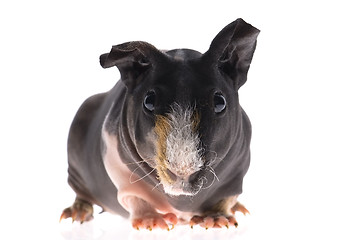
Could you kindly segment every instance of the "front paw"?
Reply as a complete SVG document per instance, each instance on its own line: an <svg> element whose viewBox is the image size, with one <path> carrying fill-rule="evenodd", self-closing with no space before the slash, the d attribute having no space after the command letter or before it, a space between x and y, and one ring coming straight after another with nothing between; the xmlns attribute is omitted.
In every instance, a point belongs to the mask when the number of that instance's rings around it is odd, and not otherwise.
<svg viewBox="0 0 361 240"><path fill-rule="evenodd" d="M238 224L234 216L228 216L221 214L216 214L218 215L202 216L193 216L190 221L190 225L192 229L194 225L198 225L206 229L213 228L224 228L222 227L230 228L228 227L233 226L237 227L239 225Z"/></svg>
<svg viewBox="0 0 361 240"><path fill-rule="evenodd" d="M146 214L143 216L139 216L132 218L132 224L133 228L138 229L136 230L145 229L152 231L152 230L157 228L162 229L166 229L168 230L173 229L175 224L177 224L178 220L175 214L171 213L164 214L164 215L154 212L155 213L150 213Z"/></svg>
<svg viewBox="0 0 361 240"><path fill-rule="evenodd" d="M194 215L189 222L192 229L194 225L199 225L204 228L206 229L211 228L221 228L225 227L228 228L232 226L238 227L238 224L234 216L237 211L241 212L245 215L250 213L249 212L243 205L238 202L237 202L229 209L227 204L229 202L225 201L221 201L220 203L215 206L215 208L201 216ZM223 209L223 212L222 210L218 211L216 210L218 209ZM224 209L228 209L230 210L225 211ZM223 207L226 206L226 208Z"/></svg>
<svg viewBox="0 0 361 240"><path fill-rule="evenodd" d="M76 198L76 199L72 206L63 210L62 215L61 213L60 221L64 220L62 219L72 218L72 221L80 221L78 222L82 223L85 221L89 221L93 219L93 208L92 204L87 201Z"/></svg>

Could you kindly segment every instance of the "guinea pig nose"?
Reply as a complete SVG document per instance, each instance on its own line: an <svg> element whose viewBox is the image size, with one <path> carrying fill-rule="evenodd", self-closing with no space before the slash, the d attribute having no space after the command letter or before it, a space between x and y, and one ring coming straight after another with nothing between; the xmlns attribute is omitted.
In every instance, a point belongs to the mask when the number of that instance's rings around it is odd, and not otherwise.
<svg viewBox="0 0 361 240"><path fill-rule="evenodd" d="M167 173L172 180L175 181L177 180L177 175L172 172L171 170L167 169Z"/></svg>

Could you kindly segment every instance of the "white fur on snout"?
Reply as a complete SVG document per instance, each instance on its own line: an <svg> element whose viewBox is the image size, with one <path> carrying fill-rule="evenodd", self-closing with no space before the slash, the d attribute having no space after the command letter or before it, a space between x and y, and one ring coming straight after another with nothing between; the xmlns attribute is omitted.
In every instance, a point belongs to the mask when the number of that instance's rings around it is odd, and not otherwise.
<svg viewBox="0 0 361 240"><path fill-rule="evenodd" d="M200 170L203 164L202 158L202 154L200 148L200 139L198 134L195 130L197 127L194 122L194 109L187 107L184 109L177 104L172 105L172 111L168 115L170 128L168 136L166 140L166 155L167 159L168 167L172 172L179 176L183 178L187 178L191 174Z"/></svg>

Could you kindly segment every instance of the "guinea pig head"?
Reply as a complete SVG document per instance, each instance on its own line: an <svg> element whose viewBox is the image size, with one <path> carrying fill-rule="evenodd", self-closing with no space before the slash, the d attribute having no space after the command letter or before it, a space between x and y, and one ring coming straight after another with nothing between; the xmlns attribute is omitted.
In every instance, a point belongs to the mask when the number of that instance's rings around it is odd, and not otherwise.
<svg viewBox="0 0 361 240"><path fill-rule="evenodd" d="M238 89L247 81L247 74L253 55L259 30L246 23L242 19L238 19L224 28L213 40L209 49L206 53L202 54L196 51L187 49L177 49L169 51L161 51L146 42L130 42L113 47L110 53L102 55L100 60L103 67L117 66L127 90L127 115L131 117L126 121L137 152L148 165L152 172L156 173L157 178L166 193L173 196L184 195L195 195L213 181L208 176L216 177L217 166L227 155L229 150L235 143L239 135L241 120L240 113L241 109L238 100Z"/></svg>

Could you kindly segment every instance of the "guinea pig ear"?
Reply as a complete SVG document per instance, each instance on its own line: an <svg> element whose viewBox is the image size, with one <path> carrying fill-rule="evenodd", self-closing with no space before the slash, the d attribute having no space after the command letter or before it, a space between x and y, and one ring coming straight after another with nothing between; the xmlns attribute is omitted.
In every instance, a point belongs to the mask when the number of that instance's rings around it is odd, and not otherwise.
<svg viewBox="0 0 361 240"><path fill-rule="evenodd" d="M138 42L129 42L118 45L112 47L110 53L105 53L100 56L100 63L103 68L107 68L115 66L118 68L121 74L121 78L125 83L128 87L134 88L140 81L140 76L148 69L153 65L157 56L162 54L159 50L149 43L137 41Z"/></svg>
<svg viewBox="0 0 361 240"><path fill-rule="evenodd" d="M216 63L221 72L227 75L233 82L236 89L238 89L247 81L247 75L253 56L256 46L256 40L260 31L256 28L241 19L238 19L228 25L214 38L208 51L203 55L210 58L213 63Z"/></svg>

